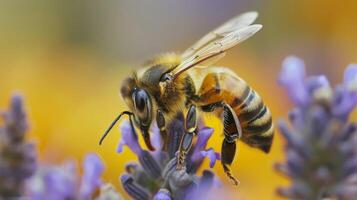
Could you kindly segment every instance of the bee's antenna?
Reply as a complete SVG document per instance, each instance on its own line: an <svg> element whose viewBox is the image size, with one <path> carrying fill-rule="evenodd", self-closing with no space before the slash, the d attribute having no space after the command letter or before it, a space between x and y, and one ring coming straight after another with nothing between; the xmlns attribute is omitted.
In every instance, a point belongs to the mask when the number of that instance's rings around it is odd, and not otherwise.
<svg viewBox="0 0 357 200"><path fill-rule="evenodd" d="M123 112L117 116L105 132L100 139L99 144L100 145L101 145L103 141L113 127L117 122L123 115L129 115L129 116L133 115L133 113L128 111L125 111ZM130 120L131 122L131 117Z"/></svg>

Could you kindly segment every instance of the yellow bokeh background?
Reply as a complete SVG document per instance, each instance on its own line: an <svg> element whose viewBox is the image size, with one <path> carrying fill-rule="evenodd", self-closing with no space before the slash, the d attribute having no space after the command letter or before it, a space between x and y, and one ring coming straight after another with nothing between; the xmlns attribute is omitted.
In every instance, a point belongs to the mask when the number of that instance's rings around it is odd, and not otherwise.
<svg viewBox="0 0 357 200"><path fill-rule="evenodd" d="M259 92L271 109L275 119L285 117L291 104L277 82L281 61L291 53L306 59L308 74L327 74L333 83L341 81L344 67L351 62L357 62L357 1L307 0L236 1L232 0L222 1L205 0L189 1L117 1L5 1L0 2L0 107L5 108L12 93L18 91L24 95L31 125L30 138L37 141L41 163L60 163L69 158L80 160L89 152L94 152L100 155L106 165L104 179L116 185L118 190L122 191L118 178L123 171L125 162L135 160L135 156L126 149L122 155L116 154L116 146L120 137L119 131L115 130L108 137L103 146L98 147L98 139L111 121L125 106L119 95L119 87L121 82L133 69L137 69L144 60L158 53L168 51L182 51L201 36L227 19L245 11L256 10L261 14L257 22L264 25L263 30L243 44L231 51L218 65L228 66L235 71ZM267 155L240 143L238 155L233 166L234 172L241 182L241 186L236 190L240 197L251 200L270 199L280 199L274 192L279 185L285 185L289 182L273 170L273 163L284 160L283 141L277 132L271 153ZM220 151L221 131L222 127L219 120L212 117L207 117L206 124L217 129L209 145ZM218 164L214 169L228 185Z"/></svg>

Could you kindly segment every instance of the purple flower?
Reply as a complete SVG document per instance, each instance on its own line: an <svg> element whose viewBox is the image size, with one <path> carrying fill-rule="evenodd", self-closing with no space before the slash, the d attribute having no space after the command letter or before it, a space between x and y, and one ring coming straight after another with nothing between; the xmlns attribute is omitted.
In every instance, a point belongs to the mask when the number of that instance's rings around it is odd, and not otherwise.
<svg viewBox="0 0 357 200"><path fill-rule="evenodd" d="M357 91L357 64L351 64L346 68L344 76L344 82L343 82L346 87L351 91Z"/></svg>
<svg viewBox="0 0 357 200"><path fill-rule="evenodd" d="M351 64L346 70L343 84L339 85L333 90L324 76L305 77L304 67L301 60L295 57L289 57L283 63L283 68L280 77L280 82L287 90L287 92L296 105L289 115L291 126L281 119L278 124L282 136L286 139L287 143L285 147L286 151L286 162L275 165L277 170L291 179L291 186L286 188L279 188L277 192L281 195L291 199L319 199L323 198L354 199L357 195L357 182L350 181L357 176L357 136L357 124L347 122L349 115L356 105L357 67Z"/></svg>
<svg viewBox="0 0 357 200"><path fill-rule="evenodd" d="M309 95L306 89L305 78L306 74L304 61L294 56L291 56L286 58L283 62L283 67L279 77L279 83L285 86L291 99L298 105L304 106L305 105L309 102Z"/></svg>
<svg viewBox="0 0 357 200"><path fill-rule="evenodd" d="M123 151L123 146L125 145L129 147L134 153L138 155L142 150L139 143L138 142L138 138L136 134L132 128L130 122L128 121L123 121L120 127L122 138L118 145L117 152L120 153Z"/></svg>
<svg viewBox="0 0 357 200"><path fill-rule="evenodd" d="M29 126L27 122L26 114L24 109L22 97L17 94L12 97L9 111L0 113L4 122L0 128L0 199L13 199L22 198L26 199L47 200L47 199L56 200L72 199L85 200L94 199L95 190L101 189L97 200L119 200L123 198L114 190L114 188L102 183L100 178L104 169L104 166L98 156L91 154L87 155L83 164L83 173L82 177L78 174L76 166L74 161L67 162L59 166L51 166L41 165L37 166L36 159L36 149L34 144L26 141L25 136Z"/></svg>
<svg viewBox="0 0 357 200"><path fill-rule="evenodd" d="M282 70L279 76L279 84L286 88L287 93L291 99L297 106L302 107L306 106L317 98L325 98L328 93L330 89L330 85L326 77L321 75L317 76L306 77L305 66L304 62L299 57L291 56L286 58L283 62ZM324 94L326 96L320 96Z"/></svg>
<svg viewBox="0 0 357 200"><path fill-rule="evenodd" d="M214 151L215 150L211 148L205 151L201 151L201 155L204 157L205 157L209 158L210 162L210 168L213 168L216 162L216 160L220 160L220 154Z"/></svg>
<svg viewBox="0 0 357 200"><path fill-rule="evenodd" d="M208 141L212 135L214 131L212 128L209 128L205 127L199 130L197 136L198 134L197 142L194 148L191 159L194 160L198 160L202 159L202 155L201 152L205 150L206 146Z"/></svg>
<svg viewBox="0 0 357 200"><path fill-rule="evenodd" d="M357 65L353 64L350 64L345 71L343 84L342 84L336 88L336 95L333 102L334 104L333 113L337 116L345 117L353 110L357 103Z"/></svg>
<svg viewBox="0 0 357 200"><path fill-rule="evenodd" d="M190 159L188 165L188 170L191 174L191 172L196 172L203 162L203 161L206 156L202 154L203 153L201 152L206 150L207 143L214 131L212 128L205 127L203 126L202 128L198 130L197 136L197 140L196 144L193 148L193 149L192 153L188 156Z"/></svg>
<svg viewBox="0 0 357 200"><path fill-rule="evenodd" d="M121 176L120 180L124 189L133 199L146 200L150 198L157 200L168 200L172 199L183 200L188 200L195 195L199 195L198 187L202 193L204 187L206 192L212 187L217 187L217 180L213 178L214 174L212 172L206 173L201 177L194 174L201 165L204 158L207 157L210 159L210 166L213 167L215 163L221 157L212 148L206 149L207 143L213 132L212 128L198 128L197 133L198 137L196 142L186 156L183 169L176 169L178 150L180 142L185 130L183 124L183 117L179 116L173 120L167 129L168 138L166 146L168 150L162 149L164 145L159 131L155 125L150 130L152 142L156 149L153 153L142 149L138 143L136 135L128 122L124 121L121 127L122 138L119 144L119 152L121 152L123 145L127 145L138 157L139 164L131 163L127 164L125 173ZM209 178L206 178L207 173Z"/></svg>
<svg viewBox="0 0 357 200"><path fill-rule="evenodd" d="M154 200L171 200L170 193L167 189L160 189L156 194L154 197Z"/></svg>
<svg viewBox="0 0 357 200"><path fill-rule="evenodd" d="M104 169L104 165L96 154L88 154L83 163L83 174L81 178L76 168L76 165L74 161L69 161L60 166L42 166L29 181L26 188L30 199L44 200L51 199L55 200L72 199L88 200L94 198L95 191L101 188L105 186L102 182L100 178ZM111 196L117 196L113 199L121 199L120 195L115 195L115 191L111 190ZM102 188L103 193L109 191ZM99 194L103 197L106 194Z"/></svg>
<svg viewBox="0 0 357 200"><path fill-rule="evenodd" d="M36 160L36 149L34 144L25 140L25 135L28 130L27 118L23 104L22 95L16 94L11 99L9 112L1 112L1 116L4 120L3 124L0 128L0 197L8 198L21 196L24 192L23 185L24 187L24 181L32 175L35 171L37 166Z"/></svg>
<svg viewBox="0 0 357 200"><path fill-rule="evenodd" d="M84 164L83 162L84 173L82 177L82 180L81 185L79 191L79 195L81 199L91 199L92 195L96 188L100 187L102 183L100 179L104 169L104 165L103 164L97 155L93 154L88 154L85 159Z"/></svg>
<svg viewBox="0 0 357 200"><path fill-rule="evenodd" d="M148 191L144 188L135 182L134 178L131 175L127 174L123 174L120 178L120 180L125 191L132 197L137 200L145 200L149 199L150 195Z"/></svg>
<svg viewBox="0 0 357 200"><path fill-rule="evenodd" d="M30 198L35 199L41 200L50 199L58 200L67 199L74 199L76 196L76 192L77 182L76 184L77 171L74 162L67 162L61 166L55 167L57 166L44 166L39 169L34 176L29 181L27 186L27 190Z"/></svg>

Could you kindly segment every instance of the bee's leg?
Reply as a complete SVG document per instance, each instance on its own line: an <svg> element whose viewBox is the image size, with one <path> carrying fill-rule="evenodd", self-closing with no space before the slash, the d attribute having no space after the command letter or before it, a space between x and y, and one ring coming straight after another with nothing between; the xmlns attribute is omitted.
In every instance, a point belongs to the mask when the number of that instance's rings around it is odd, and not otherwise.
<svg viewBox="0 0 357 200"><path fill-rule="evenodd" d="M167 141L168 137L167 139L166 125L165 118L161 110L159 108L157 111L156 119L157 125L160 131L161 136L163 140L163 145L162 150L166 151L167 149Z"/></svg>
<svg viewBox="0 0 357 200"><path fill-rule="evenodd" d="M232 163L234 159L236 151L236 143L237 139L239 139L242 133L242 130L238 118L232 108L227 104L223 103L223 113L224 135L225 137L222 144L221 155L221 161L224 171L228 177L230 179L231 179L234 184L235 185L239 185L239 181L234 177L231 171L230 166Z"/></svg>
<svg viewBox="0 0 357 200"><path fill-rule="evenodd" d="M196 106L192 105L191 105L188 111L185 121L185 132L181 140L181 142L179 148L178 158L177 169L182 169L184 166L185 168L185 163L186 155L190 149L192 145L192 141L196 130L197 128L197 115Z"/></svg>
<svg viewBox="0 0 357 200"><path fill-rule="evenodd" d="M222 144L221 155L221 162L225 173L232 181L237 186L239 182L233 175L231 171L230 166L234 159L236 151L236 140L240 138L242 134L242 129L238 118L231 106L226 103L222 101L218 101L218 102L206 105L200 107L201 110L205 112L214 112L218 108L223 108L223 115L224 135L225 137Z"/></svg>
<svg viewBox="0 0 357 200"><path fill-rule="evenodd" d="M239 181L236 179L232 173L230 166L232 163L234 159L236 148L236 141L229 138L230 137L225 137L222 144L221 155L221 161L224 171L229 179L232 180L233 184L235 185L239 185Z"/></svg>

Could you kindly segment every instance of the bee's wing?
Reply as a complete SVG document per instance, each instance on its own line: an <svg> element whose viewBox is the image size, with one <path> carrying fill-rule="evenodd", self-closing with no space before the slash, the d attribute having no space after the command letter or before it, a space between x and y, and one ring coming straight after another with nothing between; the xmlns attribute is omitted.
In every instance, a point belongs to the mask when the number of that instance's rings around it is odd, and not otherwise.
<svg viewBox="0 0 357 200"><path fill-rule="evenodd" d="M253 35L262 28L262 25L256 24L255 25L239 26L235 28L229 26L229 32L219 29L226 34L218 36L207 44L206 44L201 48L190 56L183 59L181 63L171 71L171 76L175 79L183 72L195 66L204 62L210 61L216 61L220 58L224 56L225 52L226 51L241 42L245 40Z"/></svg>
<svg viewBox="0 0 357 200"><path fill-rule="evenodd" d="M252 24L258 16L258 12L249 12L242 14L235 17L218 27L203 37L189 48L181 54L183 59L188 58L203 47L215 40L219 39L232 32L240 28L245 27Z"/></svg>

